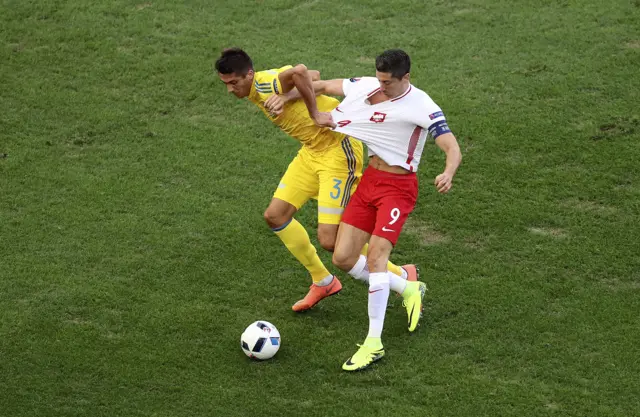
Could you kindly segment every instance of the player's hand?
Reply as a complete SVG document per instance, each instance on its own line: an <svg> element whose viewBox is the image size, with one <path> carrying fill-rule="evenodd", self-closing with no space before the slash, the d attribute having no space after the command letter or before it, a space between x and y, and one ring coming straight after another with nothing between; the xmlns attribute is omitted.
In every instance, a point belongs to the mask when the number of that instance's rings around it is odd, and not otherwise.
<svg viewBox="0 0 640 417"><path fill-rule="evenodd" d="M451 188L452 186L452 182L453 176L445 172L442 173L435 178L434 184L439 192L442 193L447 193Z"/></svg>
<svg viewBox="0 0 640 417"><path fill-rule="evenodd" d="M335 128L336 126L335 122L334 122L330 113L324 112L319 112L313 119L316 125L316 126L323 127Z"/></svg>
<svg viewBox="0 0 640 417"><path fill-rule="evenodd" d="M273 94L267 98L264 103L264 106L273 116L277 116L281 114L287 101L285 97L277 94Z"/></svg>

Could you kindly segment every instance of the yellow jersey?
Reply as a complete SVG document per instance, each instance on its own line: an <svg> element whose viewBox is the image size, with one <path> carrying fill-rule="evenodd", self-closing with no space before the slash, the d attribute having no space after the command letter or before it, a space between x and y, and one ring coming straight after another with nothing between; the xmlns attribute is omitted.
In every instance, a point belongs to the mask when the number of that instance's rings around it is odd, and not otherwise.
<svg viewBox="0 0 640 417"><path fill-rule="evenodd" d="M255 72L253 84L248 99L260 108L271 121L286 133L300 142L305 147L314 152L322 152L332 146L339 146L345 136L328 128L317 127L309 115L306 105L302 99L286 103L281 114L274 117L264 106L265 100L273 94L281 94L282 87L277 74L293 67L289 65L277 69ZM337 99L323 95L316 96L318 110L322 112L328 112L337 107L339 103Z"/></svg>

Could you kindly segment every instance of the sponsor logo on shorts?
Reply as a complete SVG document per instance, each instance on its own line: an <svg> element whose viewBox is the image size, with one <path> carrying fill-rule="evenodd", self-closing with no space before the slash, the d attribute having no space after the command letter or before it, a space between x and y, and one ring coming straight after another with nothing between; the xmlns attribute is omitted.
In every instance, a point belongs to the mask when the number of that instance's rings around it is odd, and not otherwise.
<svg viewBox="0 0 640 417"><path fill-rule="evenodd" d="M386 226L383 226L381 230L384 232L395 232L395 230L386 228Z"/></svg>

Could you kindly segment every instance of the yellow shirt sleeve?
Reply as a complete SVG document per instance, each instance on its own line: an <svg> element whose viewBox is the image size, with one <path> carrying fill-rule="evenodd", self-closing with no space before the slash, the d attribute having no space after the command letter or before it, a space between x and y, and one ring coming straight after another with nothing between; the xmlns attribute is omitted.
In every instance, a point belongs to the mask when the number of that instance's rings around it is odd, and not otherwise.
<svg viewBox="0 0 640 417"><path fill-rule="evenodd" d="M282 87L281 83L279 79L279 74L284 71L293 67L290 65L288 65L277 69L273 69L264 71L256 72L254 78L254 86L257 92L261 94L282 94Z"/></svg>
<svg viewBox="0 0 640 417"><path fill-rule="evenodd" d="M279 74L291 68L291 64L280 68L255 72L254 81L248 99L256 105L265 115L270 120L287 134L299 141L308 149L319 152L338 144L344 139L344 135L325 128L318 128L309 116L304 100L298 100L286 103L284 112L279 115L273 115L264 107L264 103L272 94L282 94L282 86L279 78ZM333 110L339 103L335 98L319 95L316 99L319 110L327 112Z"/></svg>

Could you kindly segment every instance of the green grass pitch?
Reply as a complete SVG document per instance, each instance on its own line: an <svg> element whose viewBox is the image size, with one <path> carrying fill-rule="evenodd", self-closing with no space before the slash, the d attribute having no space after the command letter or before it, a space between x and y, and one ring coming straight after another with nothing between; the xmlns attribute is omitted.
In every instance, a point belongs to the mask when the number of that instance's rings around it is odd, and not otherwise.
<svg viewBox="0 0 640 417"><path fill-rule="evenodd" d="M0 0L0 417L110 416L171 417L220 416L515 416L640 416L640 2L636 0L431 0L334 0L176 1ZM230 46L244 47L259 70L298 62L321 71L323 78L374 75L374 57L384 49L400 46L413 57L412 82L429 93L443 109L463 149L463 162L449 196L438 195L431 183L443 166L444 156L433 144L427 145L421 166L419 203L393 255L397 263L418 262L429 287L423 324L416 334L407 334L401 300L391 296L384 336L387 357L365 373L347 374L339 369L367 333L366 288L342 274L345 290L302 316L289 310L311 284L304 272L263 222L262 213L298 145L269 123L255 107L228 94L211 69L220 49ZM246 325L259 318L273 322L282 333L282 349L272 361L250 362L240 350L239 337ZM297 216L315 239L316 207L311 203Z"/></svg>

